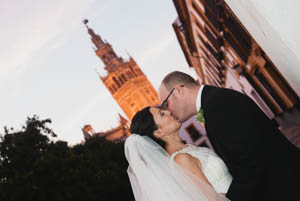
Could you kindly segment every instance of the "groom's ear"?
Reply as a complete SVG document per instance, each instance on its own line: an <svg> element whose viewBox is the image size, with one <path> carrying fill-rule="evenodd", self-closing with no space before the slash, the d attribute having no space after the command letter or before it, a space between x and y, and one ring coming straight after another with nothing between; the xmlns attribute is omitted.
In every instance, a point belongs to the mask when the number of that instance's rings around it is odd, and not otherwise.
<svg viewBox="0 0 300 201"><path fill-rule="evenodd" d="M174 92L174 95L178 97L183 95L184 93L183 87L185 87L183 85L179 85L174 88L176 88Z"/></svg>
<svg viewBox="0 0 300 201"><path fill-rule="evenodd" d="M153 132L155 133L153 133L156 138L160 138L164 136L164 133L159 129L158 129Z"/></svg>

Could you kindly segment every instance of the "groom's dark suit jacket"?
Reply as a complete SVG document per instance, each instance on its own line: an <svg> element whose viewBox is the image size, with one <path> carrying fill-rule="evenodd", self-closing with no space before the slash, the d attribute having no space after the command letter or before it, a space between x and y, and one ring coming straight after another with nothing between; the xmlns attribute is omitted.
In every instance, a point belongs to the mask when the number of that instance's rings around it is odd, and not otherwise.
<svg viewBox="0 0 300 201"><path fill-rule="evenodd" d="M252 100L247 96L234 90L214 87L210 86L205 86L202 92L201 101L204 112L205 124L208 136L216 152L224 161L233 177L233 181L226 196L233 201L260 201L258 200L284 201L300 200L300 150L290 143L277 128Z"/></svg>

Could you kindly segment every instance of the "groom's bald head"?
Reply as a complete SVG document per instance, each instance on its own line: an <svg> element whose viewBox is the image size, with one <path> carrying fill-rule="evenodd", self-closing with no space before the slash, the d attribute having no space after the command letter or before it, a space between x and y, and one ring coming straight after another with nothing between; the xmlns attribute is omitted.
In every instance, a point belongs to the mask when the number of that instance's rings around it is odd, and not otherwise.
<svg viewBox="0 0 300 201"><path fill-rule="evenodd" d="M195 113L196 109L196 99L197 93L200 87L193 77L185 73L179 71L175 71L166 75L163 80L158 90L159 98L162 104L162 108L167 108L175 118L181 122L186 121L189 117Z"/></svg>
<svg viewBox="0 0 300 201"><path fill-rule="evenodd" d="M183 85L187 87L199 86L199 84L195 81L193 77L185 73L178 71L174 71L166 75L162 81L162 85L169 91L171 91L174 86L177 85Z"/></svg>

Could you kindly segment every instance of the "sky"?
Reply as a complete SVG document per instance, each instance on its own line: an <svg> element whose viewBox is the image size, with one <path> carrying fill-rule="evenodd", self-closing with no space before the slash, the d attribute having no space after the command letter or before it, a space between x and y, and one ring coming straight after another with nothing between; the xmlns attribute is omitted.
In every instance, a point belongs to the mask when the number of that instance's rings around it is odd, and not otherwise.
<svg viewBox="0 0 300 201"><path fill-rule="evenodd" d="M117 54L125 59L129 58L128 53L132 56L153 85L157 89L164 75L175 70L187 72L195 76L194 72L189 68L179 44L172 26L177 14L172 0L131 0L127 1L121 0L56 0L46 1L28 0L24 1L10 0L1 0L0 23L2 27L0 34L0 134L4 134L4 126L20 129L25 123L28 116L38 115L42 119L50 118L52 122L50 126L57 135L57 139L66 141L71 145L82 142L83 136L81 129L86 124L92 125L95 131L105 131L118 125L118 113L125 116L123 112L99 79L96 71L105 76L104 65L95 54L90 37L82 21L88 19L88 25L105 40L111 44Z"/></svg>

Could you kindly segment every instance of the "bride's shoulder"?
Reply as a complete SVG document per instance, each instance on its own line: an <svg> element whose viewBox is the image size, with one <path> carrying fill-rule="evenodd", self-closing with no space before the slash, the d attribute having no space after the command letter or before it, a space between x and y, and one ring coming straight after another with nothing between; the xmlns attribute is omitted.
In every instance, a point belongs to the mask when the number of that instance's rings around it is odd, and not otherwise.
<svg viewBox="0 0 300 201"><path fill-rule="evenodd" d="M189 150L192 148L191 144L186 144L185 147L179 150L172 153L171 156L172 159L175 160L175 158L181 158L187 155L188 155Z"/></svg>
<svg viewBox="0 0 300 201"><path fill-rule="evenodd" d="M175 161L179 164L187 164L191 163L194 159L194 157L187 153L177 153L174 157L174 161Z"/></svg>

